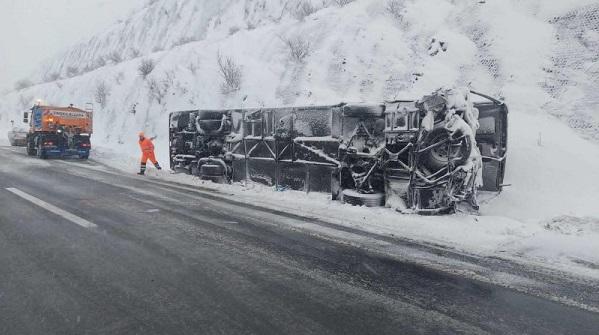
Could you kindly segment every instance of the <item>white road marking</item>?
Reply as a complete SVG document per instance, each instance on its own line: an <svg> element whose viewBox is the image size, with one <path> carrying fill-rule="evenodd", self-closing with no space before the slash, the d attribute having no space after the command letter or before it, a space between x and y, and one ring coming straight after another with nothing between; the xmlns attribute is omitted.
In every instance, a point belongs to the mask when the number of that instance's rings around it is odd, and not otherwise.
<svg viewBox="0 0 599 335"><path fill-rule="evenodd" d="M86 220L80 217L70 213L35 197L15 188L5 188L10 192L42 208L74 223L85 228L96 228L97 225Z"/></svg>

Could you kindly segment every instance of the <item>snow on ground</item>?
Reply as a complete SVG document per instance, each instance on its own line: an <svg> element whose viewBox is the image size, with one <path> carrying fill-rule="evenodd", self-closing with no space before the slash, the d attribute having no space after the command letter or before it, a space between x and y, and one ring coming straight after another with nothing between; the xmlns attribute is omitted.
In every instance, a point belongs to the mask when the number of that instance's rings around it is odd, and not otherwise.
<svg viewBox="0 0 599 335"><path fill-rule="evenodd" d="M329 201L326 195L276 191L256 185L206 186L230 191L245 201L261 201L371 231L435 243L482 254L515 258L599 277L599 235L597 228L599 213L599 145L581 137L593 138L597 134L596 109L599 68L591 66L596 62L598 20L593 15L599 8L595 0L562 1L520 0L455 1L445 0L356 0L341 8L332 1L312 1L314 12L301 14L300 1L210 0L155 0L118 25L77 45L47 63L32 80L54 73L68 79L51 80L20 91L12 91L0 99L0 138L11 120L20 120L22 111L38 98L56 105L95 103L94 159L133 173L138 170L137 130L156 136L157 156L164 167L168 165L168 113L175 110L336 103L341 101L374 102L395 98L417 98L439 87L471 84L476 90L504 98L510 109L509 144L505 192L486 196L479 217L463 214L441 217L404 216L385 209L353 208ZM240 91L223 94L217 60L219 53L238 64L243 74ZM299 37L309 44L308 56L300 61L292 59L285 40ZM144 79L137 72L142 59L152 59L157 67ZM160 174L161 178L194 184L201 183L188 176ZM121 61L110 60L115 52L120 53ZM439 41L445 42L446 50L439 49ZM69 68L80 74L68 76Z"/></svg>
<svg viewBox="0 0 599 335"><path fill-rule="evenodd" d="M273 188L251 182L226 185L217 184L184 174L173 174L167 171L158 171L149 166L147 174L153 178L224 192L237 201L265 206L304 216L312 217L372 233L402 238L433 244L483 256L493 256L593 278L599 280L599 216L585 216L574 213L559 215L552 214L549 203L544 206L546 214L529 220L526 208L540 204L543 200L526 201L509 210L511 218L502 213L486 213L502 205L504 193L509 200L512 191L509 189L499 196L491 193L482 194L480 198L485 199L480 215L464 213L449 216L433 217L400 214L388 208L375 208L355 207L330 200L329 194L294 191L278 191ZM95 148L91 158L129 174L137 173L139 166L139 155L124 155L105 148ZM533 189L525 192L530 197L538 196Z"/></svg>

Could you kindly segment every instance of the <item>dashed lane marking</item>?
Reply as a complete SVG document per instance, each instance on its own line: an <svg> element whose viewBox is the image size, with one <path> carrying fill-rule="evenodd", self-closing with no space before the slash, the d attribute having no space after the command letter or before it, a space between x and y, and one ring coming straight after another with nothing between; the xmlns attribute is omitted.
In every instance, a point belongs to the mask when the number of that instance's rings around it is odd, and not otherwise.
<svg viewBox="0 0 599 335"><path fill-rule="evenodd" d="M6 188L6 190L30 202L35 205L40 207L59 216L80 226L86 228L96 228L97 225L82 218L59 208L40 199L26 193L18 189L14 188Z"/></svg>

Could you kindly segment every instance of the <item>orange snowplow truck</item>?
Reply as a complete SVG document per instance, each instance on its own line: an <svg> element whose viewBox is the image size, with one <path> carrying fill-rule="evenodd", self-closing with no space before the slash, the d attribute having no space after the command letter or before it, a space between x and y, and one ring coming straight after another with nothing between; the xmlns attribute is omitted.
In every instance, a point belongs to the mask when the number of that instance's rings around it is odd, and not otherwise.
<svg viewBox="0 0 599 335"><path fill-rule="evenodd" d="M31 156L36 156L43 159L51 157L56 157L61 158L71 156L76 156L82 159L88 159L91 147L90 137L93 131L93 110L83 110L72 106L66 107L60 107L37 105L31 109L31 112L26 112L24 116L24 121L30 124L29 132L27 136L27 153Z"/></svg>

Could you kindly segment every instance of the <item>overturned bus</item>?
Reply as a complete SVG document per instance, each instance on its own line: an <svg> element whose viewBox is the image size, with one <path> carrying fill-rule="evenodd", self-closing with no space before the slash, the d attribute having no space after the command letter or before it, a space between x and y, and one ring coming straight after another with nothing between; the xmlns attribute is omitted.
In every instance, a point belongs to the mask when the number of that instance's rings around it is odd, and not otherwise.
<svg viewBox="0 0 599 335"><path fill-rule="evenodd" d="M437 90L418 100L401 100L375 104L342 104L327 106L182 111L170 113L170 164L172 170L189 173L214 182L227 183L248 180L282 189L302 190L308 192L328 192L336 200L355 205L392 207L403 213L436 214L451 213L460 202L478 210L476 195L478 190L501 192L505 171L507 144L507 107L503 102L467 89Z"/></svg>

